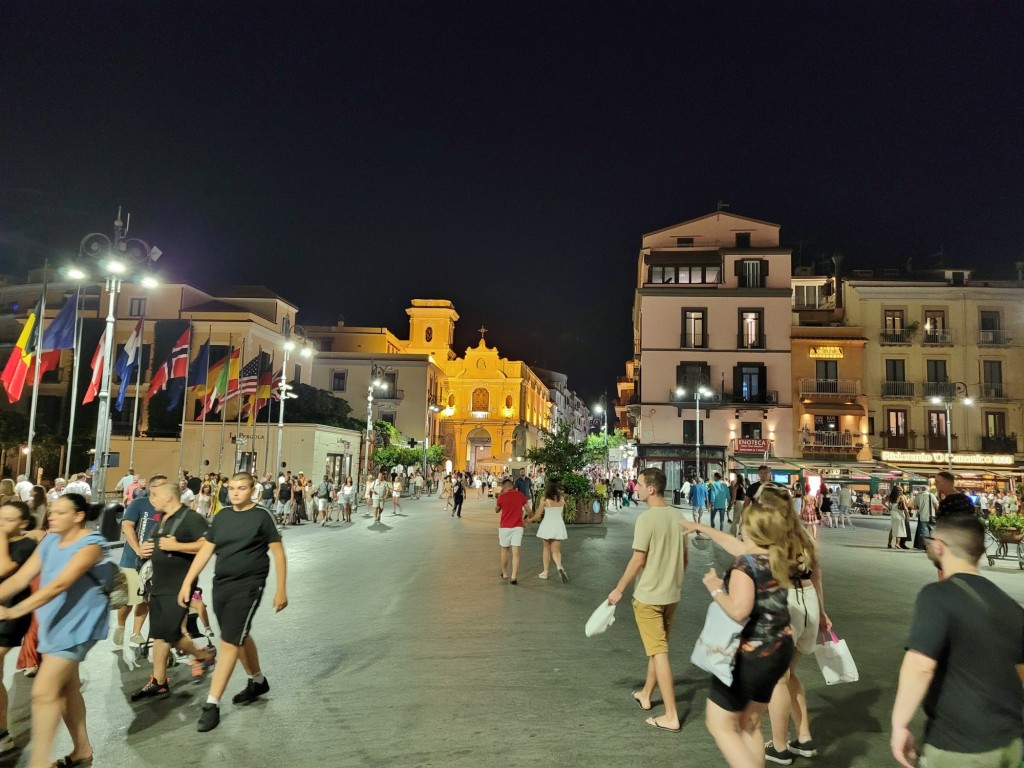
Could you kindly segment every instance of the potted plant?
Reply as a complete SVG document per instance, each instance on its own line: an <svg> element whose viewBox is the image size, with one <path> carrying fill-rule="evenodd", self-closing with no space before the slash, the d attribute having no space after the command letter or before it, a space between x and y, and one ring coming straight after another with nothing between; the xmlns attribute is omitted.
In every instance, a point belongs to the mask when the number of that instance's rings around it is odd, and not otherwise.
<svg viewBox="0 0 1024 768"><path fill-rule="evenodd" d="M1002 515L992 515L987 520L988 529L1003 543L1017 543L1024 540L1024 515L1018 514L1006 514Z"/></svg>

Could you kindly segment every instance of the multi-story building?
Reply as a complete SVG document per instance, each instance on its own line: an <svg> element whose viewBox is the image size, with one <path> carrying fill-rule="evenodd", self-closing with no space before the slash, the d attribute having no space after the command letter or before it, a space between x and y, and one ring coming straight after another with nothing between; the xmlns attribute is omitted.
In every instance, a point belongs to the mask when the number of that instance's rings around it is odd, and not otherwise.
<svg viewBox="0 0 1024 768"><path fill-rule="evenodd" d="M483 339L459 358L451 347L458 315L451 301L414 299L406 311L410 318L409 339L401 339L385 328L351 328L342 324L332 327L318 326L307 329L324 351L315 361L315 384L349 401L355 414L366 403L372 371L376 365L385 386L373 388L372 420L382 419L394 424L404 438L443 444L454 469L504 467L523 458L528 448L538 445L540 430L551 426L551 407L548 388L526 363L501 358L496 347L489 347Z"/></svg>
<svg viewBox="0 0 1024 768"><path fill-rule="evenodd" d="M852 271L843 291L848 323L862 327L868 342L862 383L867 397L868 433L874 440L876 458L899 465L944 467L948 445L952 447L954 465L965 470L1014 467L1021 448L1019 436L1024 428L1022 405L1024 398L1024 281L977 280L969 270L945 269L911 272L897 269Z"/></svg>
<svg viewBox="0 0 1024 768"><path fill-rule="evenodd" d="M568 388L568 378L565 374L535 367L531 368L547 388L552 407L551 414L551 425L556 425L567 420L572 426L572 439L578 442L586 441L591 415L590 410L576 392Z"/></svg>
<svg viewBox="0 0 1024 768"><path fill-rule="evenodd" d="M678 487L686 474L696 471L703 477L714 471L726 471L729 452L748 452L791 456L793 436L790 337L792 302L790 249L779 247L779 225L725 212L716 212L645 235L639 255L634 316L635 355L639 361L635 429L639 457L647 466L660 465L665 469L671 487Z"/></svg>
<svg viewBox="0 0 1024 768"><path fill-rule="evenodd" d="M793 324L791 329L792 401L794 405L793 434L794 456L819 461L871 461L871 454L863 377L867 340L863 328L847 324L842 295L835 290L836 281L833 276L816 276L810 268L796 268L793 278ZM842 257L835 257L841 266Z"/></svg>
<svg viewBox="0 0 1024 768"><path fill-rule="evenodd" d="M638 402L635 391L637 360L633 358L625 362L626 375L617 378L617 397L614 405L616 417L616 427L622 430L626 437L632 439L634 435L634 427L638 413L635 407Z"/></svg>
<svg viewBox="0 0 1024 768"><path fill-rule="evenodd" d="M267 289L251 286L224 287L216 295L182 283L170 283L151 289L126 281L115 301L115 359L137 326L142 323L141 365L138 378L129 380L123 409L112 409L111 452L124 470L133 458L140 472L173 471L178 463L177 441L182 432L182 419L204 433L201 441L188 441L183 458L185 468L229 471L238 465L261 470L273 454L275 440L259 430L237 430L239 398L227 403L221 413L206 416L216 427L202 431L195 421L201 409L196 391L188 391L184 408L171 412L144 402L152 373L167 358L175 341L191 326L190 360L208 339L211 344L211 364L227 355L229 348L240 349L240 365L262 353L277 371L283 363L284 329L293 325L298 308ZM81 284L78 316L82 319L75 433L83 438L75 440L72 453L74 471L84 469L86 448L91 448L97 417L97 404L80 405L91 375L91 360L105 326L107 295L95 284ZM64 351L59 368L42 376L37 422L56 425L56 433L69 433L74 356L71 350ZM4 309L0 355L6 360L25 318L42 294L41 272L33 282L0 286L0 309ZM48 281L46 292L46 318L48 323L78 288L78 283ZM308 384L311 370L310 359L295 354L284 375L290 380ZM27 412L32 389L28 387L14 408ZM120 387L116 374L111 378L114 396ZM106 473L110 487L117 481L116 472ZM132 441L132 423L137 427Z"/></svg>

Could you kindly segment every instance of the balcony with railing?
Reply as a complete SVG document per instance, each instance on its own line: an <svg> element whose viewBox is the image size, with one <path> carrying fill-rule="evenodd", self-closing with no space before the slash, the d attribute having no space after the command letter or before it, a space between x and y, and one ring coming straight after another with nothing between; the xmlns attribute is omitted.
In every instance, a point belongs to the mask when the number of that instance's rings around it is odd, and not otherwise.
<svg viewBox="0 0 1024 768"><path fill-rule="evenodd" d="M764 336L760 335L753 337L749 337L743 334L738 334L737 339L737 349L745 350L748 349L766 349L766 341Z"/></svg>
<svg viewBox="0 0 1024 768"><path fill-rule="evenodd" d="M807 457L829 455L849 456L857 454L863 447L863 443L848 431L825 430L827 431L803 432L801 442L803 455Z"/></svg>
<svg viewBox="0 0 1024 768"><path fill-rule="evenodd" d="M906 329L900 329L896 330L885 330L880 333L880 342L882 346L890 345L910 345L913 338L914 332Z"/></svg>
<svg viewBox="0 0 1024 768"><path fill-rule="evenodd" d="M798 383L798 392L801 397L808 397L812 399L819 398L827 399L856 397L862 394L861 381L849 379L825 379L801 378Z"/></svg>
<svg viewBox="0 0 1024 768"><path fill-rule="evenodd" d="M934 434L920 435L915 431L911 430L910 432L902 435L885 432L881 434L883 446L886 450L906 450L915 451L920 450L943 453L947 452L947 441L945 435L940 433ZM958 435L954 433L950 437L950 444L954 452L958 450Z"/></svg>
<svg viewBox="0 0 1024 768"><path fill-rule="evenodd" d="M883 381L881 387L881 397L888 398L913 398L915 393L915 386L913 382L897 381Z"/></svg>
<svg viewBox="0 0 1024 768"><path fill-rule="evenodd" d="M710 346L707 334L682 334L680 345L682 349L706 349Z"/></svg>
<svg viewBox="0 0 1024 768"><path fill-rule="evenodd" d="M921 342L923 346L952 346L953 342L953 336L951 332L947 330L928 330L926 329L923 334Z"/></svg>
<svg viewBox="0 0 1024 768"><path fill-rule="evenodd" d="M984 329L979 331L978 346L988 347L1007 346L1011 340L1007 331L1003 330L986 330Z"/></svg>
<svg viewBox="0 0 1024 768"><path fill-rule="evenodd" d="M777 390L761 390L755 393L747 392L714 391L710 396L702 395L700 399L701 407L713 407L717 405L732 406L744 404L763 405L777 405L779 401ZM692 390L687 389L685 395L678 395L676 390L670 390L668 401L673 404L691 407L697 403Z"/></svg>
<svg viewBox="0 0 1024 768"><path fill-rule="evenodd" d="M979 399L984 401L1001 400L1009 399L1009 393L1003 383L999 382L983 382L980 387Z"/></svg>
<svg viewBox="0 0 1024 768"><path fill-rule="evenodd" d="M374 396L374 400L384 402L390 401L395 402L400 402L404 400L404 390L389 388L385 390L377 390L377 392Z"/></svg>
<svg viewBox="0 0 1024 768"><path fill-rule="evenodd" d="M985 436L981 438L981 451L985 453L1014 454L1018 452L1018 443L1016 433L1009 436Z"/></svg>
<svg viewBox="0 0 1024 768"><path fill-rule="evenodd" d="M950 382L941 382L927 381L922 383L922 396L929 399L935 397L945 400L954 398L956 394L956 387L954 383Z"/></svg>

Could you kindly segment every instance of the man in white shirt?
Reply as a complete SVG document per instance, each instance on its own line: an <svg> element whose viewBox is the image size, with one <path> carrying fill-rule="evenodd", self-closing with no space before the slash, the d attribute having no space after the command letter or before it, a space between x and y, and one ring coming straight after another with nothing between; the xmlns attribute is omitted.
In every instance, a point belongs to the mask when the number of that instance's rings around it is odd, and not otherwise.
<svg viewBox="0 0 1024 768"><path fill-rule="evenodd" d="M913 544L915 549L926 549L926 539L930 537L939 503L932 488L925 488L915 497L914 506L917 512L918 522Z"/></svg>
<svg viewBox="0 0 1024 768"><path fill-rule="evenodd" d="M76 479L66 486L65 493L76 493L82 495L86 500L90 500L92 490L86 479L86 473L77 473Z"/></svg>
<svg viewBox="0 0 1024 768"><path fill-rule="evenodd" d="M851 529L853 526L851 514L853 499L853 494L851 489L845 485L841 485L839 491L838 496L839 516L840 526L846 528L846 523L849 521Z"/></svg>
<svg viewBox="0 0 1024 768"><path fill-rule="evenodd" d="M181 505L190 508L188 509L193 509L192 505L196 496L188 487L187 480L182 479L179 483L180 491L180 499Z"/></svg>
<svg viewBox="0 0 1024 768"><path fill-rule="evenodd" d="M31 499L32 483L28 481L26 474L22 474L17 476L17 482L15 485L15 492L22 501L27 503Z"/></svg>

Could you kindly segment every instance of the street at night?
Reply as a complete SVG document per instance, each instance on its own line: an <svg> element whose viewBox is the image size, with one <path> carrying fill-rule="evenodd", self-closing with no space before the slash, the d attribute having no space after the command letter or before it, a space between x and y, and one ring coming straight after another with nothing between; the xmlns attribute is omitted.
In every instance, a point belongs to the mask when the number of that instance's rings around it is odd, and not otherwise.
<svg viewBox="0 0 1024 768"><path fill-rule="evenodd" d="M708 675L687 663L709 600L699 580L710 561L709 551L693 548L670 654L684 726L681 735L651 730L629 696L641 683L645 660L629 605L620 606L607 634L586 638L582 629L588 616L612 587L629 555L635 507L610 516L606 525L572 528L564 552L569 584L539 580L540 542L527 534L520 583L513 587L499 578L496 524L492 500L469 498L463 519L453 519L436 498L403 502L404 513L375 526L361 508L350 525L304 526L284 532L289 564L289 608L276 616L265 600L253 627L272 692L263 700L242 708L226 704L220 728L209 734L195 734L194 723L207 686L191 680L187 667L172 667L172 694L164 699L130 705L128 695L146 680L147 668L128 671L108 641L99 643L82 668L85 696L98 765L197 766L448 766L452 768L526 768L537 765L606 766L683 764L697 768L723 765L703 724ZM796 764L848 768L889 765L887 725L915 593L935 576L923 553L885 550L886 521L857 519L855 530L822 530L827 612L853 651L861 681L827 688L813 660L805 660L799 670L809 691L811 724L822 755ZM982 572L1021 601L1024 593L1016 562L1001 561ZM17 740L27 726L27 681L18 674L12 688L12 729ZM245 683L239 671L227 689L231 695Z"/></svg>

